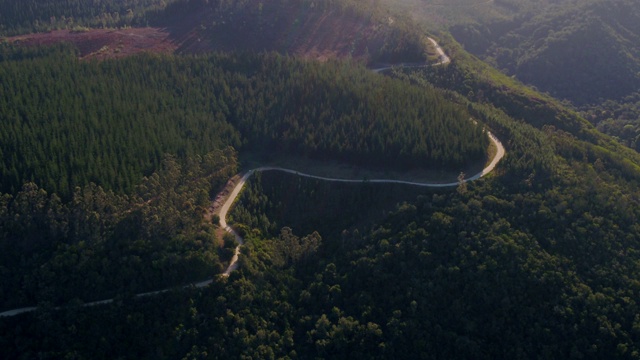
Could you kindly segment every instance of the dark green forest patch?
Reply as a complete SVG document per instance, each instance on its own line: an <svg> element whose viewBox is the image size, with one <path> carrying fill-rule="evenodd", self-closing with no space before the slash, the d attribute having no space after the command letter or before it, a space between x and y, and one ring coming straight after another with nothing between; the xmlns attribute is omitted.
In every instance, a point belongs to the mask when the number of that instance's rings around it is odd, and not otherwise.
<svg viewBox="0 0 640 360"><path fill-rule="evenodd" d="M25 49L5 45L0 55L0 77L3 96L0 100L0 108L5 119L0 126L0 172L3 192L15 193L25 181L32 181L67 198L75 187L92 182L119 192L130 191L140 178L155 170L165 152L183 157L199 155L231 145L239 149L270 153L294 153L317 159L333 160L405 170L423 167L456 169L463 165L484 162L489 141L481 126L472 123L466 108L447 100L434 89L411 86L406 82L375 74L354 63L331 62L324 64L273 55L212 55L200 57L156 56L149 55L99 62L79 62L69 48Z"/></svg>

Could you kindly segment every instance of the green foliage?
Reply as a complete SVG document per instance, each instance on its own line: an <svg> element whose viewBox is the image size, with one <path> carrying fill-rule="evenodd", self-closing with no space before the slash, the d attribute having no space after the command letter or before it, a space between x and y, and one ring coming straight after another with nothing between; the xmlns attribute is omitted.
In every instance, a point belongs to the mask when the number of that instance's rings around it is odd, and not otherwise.
<svg viewBox="0 0 640 360"><path fill-rule="evenodd" d="M481 159L485 154L489 142L481 127L473 125L465 108L447 101L435 90L410 86L405 82L375 75L362 68L332 62L322 65L312 62L301 62L279 57L271 57L264 60L258 72L249 79L249 93L253 96L241 99L245 106L239 107L238 127L243 134L250 134L249 147L263 147L325 159L335 159L361 164L401 168L433 166L454 168Z"/></svg>
<svg viewBox="0 0 640 360"><path fill-rule="evenodd" d="M477 55L504 73L511 75L557 98L569 101L600 131L612 136L621 143L638 151L638 89L640 85L640 66L637 42L640 35L640 13L634 1L624 0L605 1L601 0L579 1L568 0L558 1L536 1L505 0L492 2L496 5L478 6L474 9L489 14L498 6L507 11L502 15L477 16L472 20L453 20L449 29L467 51Z"/></svg>
<svg viewBox="0 0 640 360"><path fill-rule="evenodd" d="M209 42L209 47L221 51L274 51L287 54L300 54L310 57L349 57L371 63L376 62L392 63L403 62L422 62L426 60L426 38L409 16L390 16L389 12L376 1L370 0L359 1L347 0L324 1L304 0L276 0L266 1L250 0L236 1L206 0L179 0L168 6L161 21L162 25L170 24L181 32L186 24L191 25L183 36L191 36L193 31L198 34L198 42ZM202 47L194 39L183 43L179 51L201 51Z"/></svg>
<svg viewBox="0 0 640 360"><path fill-rule="evenodd" d="M294 266L294 272L280 270L277 254L283 237L268 243L253 238L243 261L241 281L253 284L243 296L275 304L287 302L292 310L291 319L303 319L283 326L269 320L269 314L252 305L249 317L260 314L267 332L293 332L294 349L299 356L327 351L334 357L352 353L355 342L361 357L410 358L426 357L441 358L562 358L626 356L638 351L635 344L637 303L629 300L638 288L638 228L635 224L639 214L637 186L616 175L617 171L607 166L607 161L596 161L593 166L573 157L566 161L554 154L547 180L532 170L536 163L522 163L519 167L535 174L516 183L512 177L501 176L485 182L471 183L463 195L455 190L433 192L399 205L381 221L364 232L348 230L339 235L324 236L319 252L323 255L316 263ZM292 219L294 226L303 226L307 221L290 214L311 213L316 224L328 224L337 229L344 223L334 223L335 211L346 217L367 208L365 203L358 207L325 206L308 192L323 192L321 182L307 181L299 189L286 183L287 174L268 181L269 172L259 177L261 195L274 202L287 199L275 184L284 183L292 202L283 207L266 207L270 220L279 223ZM564 151L549 144L539 131L526 126L508 127L521 142L523 134L533 137L524 147L515 147L509 154L516 159L526 153ZM334 197L348 199L367 185L330 184ZM259 202L247 212L260 218L264 202ZM291 350L273 347L274 352L283 356ZM284 287L279 296L267 289ZM251 352L254 346L246 343L243 352ZM239 330L246 329L243 324L235 323ZM512 344L508 349L503 346L505 340ZM252 206L248 198L242 204ZM552 136L552 143L562 142ZM269 209L286 209L282 213Z"/></svg>
<svg viewBox="0 0 640 360"><path fill-rule="evenodd" d="M317 251L321 244L321 236L316 232L302 238L300 238L294 234L291 228L286 227L281 229L278 241L276 243L273 255L274 255L274 264L281 264L286 266L290 266L294 264L298 265L302 263L309 262L312 257Z"/></svg>
<svg viewBox="0 0 640 360"><path fill-rule="evenodd" d="M23 190L0 196L0 296L6 308L39 302L38 312L0 320L0 355L4 358L367 358L501 359L638 358L640 270L639 154L626 149L553 100L482 67L454 47L454 63L395 80L376 76L353 64L314 64L271 55L217 55L198 58L159 58L147 56L121 61L80 64L64 48L52 51L64 66L39 53L4 51L0 65L3 88L2 125L2 179L13 179ZM234 152L224 145L239 144L244 149L292 152L389 166L412 156L437 164L456 160L457 150L441 143L442 158L420 148L422 134L471 143L464 158L487 144L469 117L488 127L501 139L509 152L493 175L467 184L463 191L363 184L337 184L273 172L254 175L233 211L233 221L245 238L238 270L197 292L189 289L133 300L130 294L204 278L221 270L219 257L226 257L235 244L228 236L223 251L215 248L213 226L201 223L210 195L238 170ZM102 95L80 111L122 109L106 123L135 133L136 117L156 119L161 130L186 136L160 137L146 149L156 151L165 140L174 156L162 156L147 169L158 169L127 195L79 179L65 201L32 183L22 184L31 177L12 156L36 159L49 135L62 125L44 127L48 121L64 122L78 98L57 102L45 98L59 94L21 85L21 73L34 84L53 73L45 84L69 97L68 76L83 96ZM78 115L74 126L68 130L68 149L90 148L89 142L123 130L102 128ZM126 146L103 142L117 165L127 163L125 153L153 136L138 136ZM82 308L80 302L115 295L114 305ZM165 134L151 121L139 121L151 133ZM520 0L495 0L501 6L523 6ZM425 80L452 90L440 96ZM78 169L61 160L57 167L82 174ZM29 146L11 145L14 132ZM47 162L29 160L29 170ZM40 105L52 119L37 116ZM174 115L174 122L162 119L164 111ZM101 90L111 83L118 84L116 91ZM93 129L103 129L98 137L88 137ZM70 303L74 304L55 311L53 305ZM132 179L146 167L131 169ZM113 182L107 175L98 176L105 183ZM113 103L100 108L105 98ZM332 139L346 139L334 146Z"/></svg>
<svg viewBox="0 0 640 360"><path fill-rule="evenodd" d="M4 96L0 100L0 112L5 120L0 125L0 172L2 191L15 193L25 181L33 181L65 198L69 197L75 187L94 182L107 189L122 192L130 191L139 178L157 168L164 153L176 154L181 158L198 155L230 145L267 153L282 152L404 169L421 166L454 167L464 163L482 161L489 141L480 127L473 125L465 108L447 101L433 89L425 90L372 73L355 64L333 62L326 64L296 60L275 55L212 55L204 57L159 57L147 55L103 62L78 62L65 47L28 51L5 46L0 53L0 88Z"/></svg>
<svg viewBox="0 0 640 360"><path fill-rule="evenodd" d="M142 176L149 174L158 167L164 153L176 154L181 157L201 155L228 145L240 145L239 135L226 120L228 112L212 98L205 99L205 95L216 89L222 90L222 84L214 79L204 81L188 76L190 60L184 61L149 57L98 63L79 63L66 48L55 48L41 56L28 53L25 60L20 61L16 58L24 51L3 47L5 61L0 62L1 91L4 95L0 101L0 112L3 118L0 134L0 153L4 154L0 167L2 190L6 192L16 192L24 181L34 181L48 190L68 198L75 187L94 182L108 189L130 192Z"/></svg>
<svg viewBox="0 0 640 360"><path fill-rule="evenodd" d="M637 180L628 177L635 170L618 167L629 160L549 126L542 131L514 121L490 105L470 104L470 113L483 120L505 138L511 139L503 176L469 184L466 192L451 191L427 193L399 206L375 226L360 226L360 231L351 229L360 223L352 216L377 206L352 200L369 185L331 184L266 172L252 180L256 182L240 201L236 221L246 220L258 227L271 224L290 224L298 229L307 226L329 229L318 252L323 256L314 264L294 266L294 272L280 270L277 253L281 243L252 240L243 260L242 276L256 287L251 294L276 305L286 300L296 312L290 318L303 320L285 327L264 319L265 331L292 332L295 345L291 346L299 356L327 351L334 357L352 353L355 342L361 357L414 358L554 358L607 357L634 358L637 353L637 303L631 300L638 289L640 234L636 223L640 214ZM263 293L278 285L287 289L281 297ZM365 322L373 333L362 343ZM283 356L291 350L273 347L274 352ZM326 195L346 202L324 201ZM252 306L251 317L262 311ZM340 222L335 213L348 220ZM251 353L252 344L243 350Z"/></svg>
<svg viewBox="0 0 640 360"><path fill-rule="evenodd" d="M518 141L511 141L514 145L534 142L540 144L546 143L543 154L535 154L531 151L524 151L518 161L529 162L539 156L545 157L544 166L554 166L549 146L557 146L571 151L562 153L563 157L569 155L573 158L585 159L586 154L599 154L590 160L603 156L607 159L608 165L619 169L619 174L628 179L640 179L640 157L638 153L621 145L610 137L603 134L574 110L547 95L538 92L500 73L461 50L458 44L447 38L447 50L453 53L454 62L445 67L431 67L403 76L421 85L427 81L440 88L448 89L448 97L455 102L472 104L467 106L470 113L484 122L501 138L509 138L521 131L513 132L517 128L528 129ZM553 138L558 144L550 143L528 126L512 121L517 119L547 133L558 131L565 135ZM477 111L482 107L489 111ZM513 161L510 155L505 161Z"/></svg>
<svg viewBox="0 0 640 360"><path fill-rule="evenodd" d="M633 295L639 290L638 235L639 202L636 193L621 195L633 188L604 165L560 160L549 186L539 187L535 177L525 189L502 177L469 184L466 192L436 190L397 205L375 224L362 231L348 230L337 236L323 236L321 243L317 234L299 237L289 228L282 228L279 236L261 236L257 231L248 231L238 271L198 293L169 294L100 308L53 311L42 309L35 315L0 321L0 329L6 334L2 349L7 354L62 354L118 356L135 353L138 357L180 358L197 354L213 358L247 357L270 358L476 358L480 359L545 358L634 358L637 351L638 307ZM300 204L298 212L317 206L313 197L299 196L298 191L314 191L319 184L308 183L305 187L288 191ZM350 197L354 186L331 184L337 197ZM318 223L330 222L335 208L314 211ZM103 331L118 323L120 332ZM154 325L154 333L138 330ZM271 199L270 188L264 187L265 195ZM514 150L517 157L523 149ZM38 334L36 342L30 334Z"/></svg>
<svg viewBox="0 0 640 360"><path fill-rule="evenodd" d="M75 189L70 203L62 203L56 195L50 195L32 183L26 183L13 199L10 195L3 196L1 204L0 247L3 281L0 287L3 308L39 303L65 304L72 299L80 299L85 302L105 299L121 293L136 293L164 288L210 277L221 271L213 225L202 221L204 213L209 206L209 194L212 188L218 188L237 171L235 152L229 148L223 151L216 151L204 157L191 158L183 165L170 156L165 157L159 170L143 180L131 196L120 196L92 183ZM211 159L217 160L212 168Z"/></svg>
<svg viewBox="0 0 640 360"><path fill-rule="evenodd" d="M600 104L586 107L582 109L583 116L596 126L598 130L613 137L619 142L637 151L640 151L640 92L636 92L618 101L608 100Z"/></svg>

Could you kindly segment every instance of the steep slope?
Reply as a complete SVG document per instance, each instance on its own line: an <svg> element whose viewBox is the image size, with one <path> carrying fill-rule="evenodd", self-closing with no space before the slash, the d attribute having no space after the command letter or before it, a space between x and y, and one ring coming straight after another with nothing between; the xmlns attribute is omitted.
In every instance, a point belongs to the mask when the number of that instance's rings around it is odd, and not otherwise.
<svg viewBox="0 0 640 360"><path fill-rule="evenodd" d="M426 57L427 40L408 19L399 19L391 16L372 1L356 2L345 1L329 2L318 2L306 0L280 0L268 1L252 0L233 2L194 0L183 0L168 7L162 22L166 23L176 37L176 42L181 43L180 52L200 52L213 50L232 51L275 51L303 57L324 59L349 57L369 61L391 62L406 61L424 61Z"/></svg>
<svg viewBox="0 0 640 360"><path fill-rule="evenodd" d="M425 62L433 51L433 47L422 30L406 17L389 13L374 1L354 2L347 0L332 2L318 2L306 0L278 0L266 2L258 0L236 1L232 2L201 0L176 0L162 5L151 3L136 17L129 13L129 20L121 19L99 22L103 16L94 14L97 10L80 12L89 18L75 22L73 18L60 23L24 25L25 32L47 30L43 33L17 35L5 38L6 42L36 45L70 42L79 47L79 56L83 58L108 58L121 57L142 51L170 53L176 51L183 54L204 53L215 51L277 52L294 56L321 60L350 58L367 63L374 63ZM124 26L124 29L105 29L105 27ZM150 25L154 26L133 28L128 26Z"/></svg>

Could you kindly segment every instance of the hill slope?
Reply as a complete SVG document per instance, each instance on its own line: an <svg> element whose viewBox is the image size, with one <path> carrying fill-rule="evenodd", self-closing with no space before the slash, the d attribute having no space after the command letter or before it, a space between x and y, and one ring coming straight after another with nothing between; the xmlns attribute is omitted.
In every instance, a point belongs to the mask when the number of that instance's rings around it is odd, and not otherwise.
<svg viewBox="0 0 640 360"><path fill-rule="evenodd" d="M177 0L169 3L162 11L157 9L158 5L123 24L119 22L97 23L86 19L79 24L88 24L93 28L79 27L73 20L59 24L48 25L43 28L55 31L37 34L23 35L7 38L8 42L19 42L29 44L49 44L64 41L73 42L80 50L80 56L91 58L120 57L142 51L160 52L203 53L214 51L243 51L256 52L271 51L312 59L350 58L369 63L423 62L427 60L428 52L432 47L426 37L411 20L391 14L379 7L374 1L352 2L345 0L334 2L317 2L305 0L277 0L266 2L255 0L230 2L199 0ZM95 27L150 24L153 28L99 29ZM25 29L36 31L43 29L40 25L25 25Z"/></svg>
<svg viewBox="0 0 640 360"><path fill-rule="evenodd" d="M266 2L253 0L232 3L196 0L179 1L168 7L163 20L175 32L183 52L194 52L214 50L273 51L311 58L325 58L346 57L387 62L400 61L425 61L426 39L413 29L408 19L397 20L377 8L372 1L358 2L341 1L333 3L302 0L287 1L279 0Z"/></svg>

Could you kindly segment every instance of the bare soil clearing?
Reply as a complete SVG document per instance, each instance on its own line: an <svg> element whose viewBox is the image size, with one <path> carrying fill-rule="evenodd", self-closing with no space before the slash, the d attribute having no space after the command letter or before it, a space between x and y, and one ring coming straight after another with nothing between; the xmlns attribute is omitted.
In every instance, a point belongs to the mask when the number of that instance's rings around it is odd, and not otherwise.
<svg viewBox="0 0 640 360"><path fill-rule="evenodd" d="M78 47L80 59L95 59L120 58L143 52L160 53L174 53L177 47L170 34L166 29L146 27L147 28L109 29L95 29L77 32L69 30L57 30L45 33L28 34L5 38L4 40L10 43L31 46L51 45L66 42Z"/></svg>
<svg viewBox="0 0 640 360"><path fill-rule="evenodd" d="M351 13L334 10L315 12L303 8L272 4L259 13L248 10L237 14L229 13L226 20L219 19L222 15L212 6L203 6L193 11L174 14L162 23L162 27L129 28L123 29L88 29L80 31L62 30L9 37L0 40L18 44L33 45L48 45L64 42L73 43L79 50L81 59L103 59L124 57L142 52L162 53L197 54L215 51L277 52L302 58L322 61L347 58L368 63L376 50L389 46L388 41L399 41L398 47L406 49L395 55L388 55L383 62L391 64L413 62L424 63L424 55L419 48L424 46L430 60L438 59L439 53L427 40L421 46L417 40L394 37L398 30L392 27L393 21L382 22L378 19L366 19Z"/></svg>

